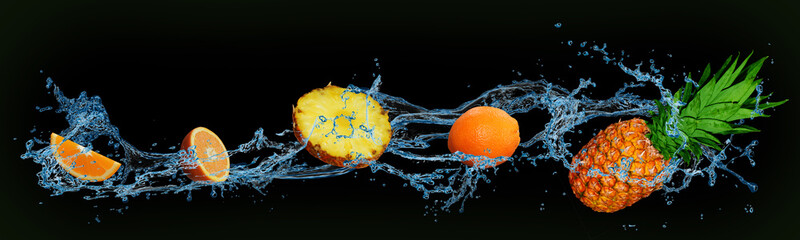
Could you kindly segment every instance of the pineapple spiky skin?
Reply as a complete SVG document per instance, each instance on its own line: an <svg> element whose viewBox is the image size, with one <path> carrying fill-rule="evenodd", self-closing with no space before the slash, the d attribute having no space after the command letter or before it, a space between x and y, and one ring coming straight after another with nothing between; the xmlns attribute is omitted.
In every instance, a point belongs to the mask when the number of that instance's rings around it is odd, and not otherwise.
<svg viewBox="0 0 800 240"><path fill-rule="evenodd" d="M761 82L756 76L766 58L766 56L746 66L749 56L738 65L738 57L731 62L732 55L722 64L722 68L715 74L711 75L710 64L706 67L696 86L688 80L685 86L677 91L671 101L687 103L677 105L677 112L672 111L671 104L654 101L659 112L649 112L652 117L647 123L639 118L613 124L599 133L574 156L569 179L574 193L585 205L599 212L614 212L629 206L641 199L660 189L672 171L664 171L668 167L678 167L671 164L671 158L676 158L675 162L688 164L703 156L702 146L722 152L721 143L714 134L740 134L760 131L752 127L734 122L748 118L767 117L761 110L776 107L788 101L762 102L771 95L751 97ZM677 119L676 125L669 124Z"/></svg>
<svg viewBox="0 0 800 240"><path fill-rule="evenodd" d="M387 148L392 134L387 111L382 108L380 104L366 94L352 91L330 84L325 87L312 90L301 97L293 109L292 117L294 135L301 144L307 142L306 149L311 155L328 164L341 167L360 168L367 167L373 161L378 159Z"/></svg>
<svg viewBox="0 0 800 240"><path fill-rule="evenodd" d="M574 168L569 175L569 179L573 192L580 201L595 211L608 213L615 212L631 205L662 187L665 169L669 163L653 146L651 142L646 136L649 132L646 122L641 119L637 118L613 124L601 131L574 156L572 164Z"/></svg>

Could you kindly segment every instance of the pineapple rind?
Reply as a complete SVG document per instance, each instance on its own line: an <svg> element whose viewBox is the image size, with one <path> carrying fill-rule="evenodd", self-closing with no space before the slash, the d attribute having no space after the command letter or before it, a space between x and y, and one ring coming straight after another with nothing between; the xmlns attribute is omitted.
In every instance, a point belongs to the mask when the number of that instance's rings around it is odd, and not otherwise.
<svg viewBox="0 0 800 240"><path fill-rule="evenodd" d="M631 205L641 199L648 196L654 191L660 189L664 178L668 175L668 171L664 171L668 163L663 157L652 145L650 141L645 135L648 131L647 125L643 120L637 118L613 124L601 131L574 156L572 164L573 168L569 175L569 181L575 194L585 205L598 212L614 212Z"/></svg>
<svg viewBox="0 0 800 240"><path fill-rule="evenodd" d="M673 100L682 102L687 104L678 107L676 114L669 104L655 101L658 113L651 112L652 122L646 123L638 118L614 124L599 133L575 155L569 177L569 181L576 196L587 206L598 212L614 212L627 207L662 187L663 182L672 173L664 168L677 166L669 164L674 157L679 157L689 164L691 159L696 159L702 155L701 144L719 150L720 141L712 134L733 134L759 131L747 125L729 123L735 120L758 117L768 117L761 110L781 105L788 100L766 103L759 103L771 95L751 97L761 81L754 78L766 59L765 57L745 67L748 57L738 66L738 57L731 64L731 58L725 61L721 69L712 77L709 64L704 71L697 87L690 83L676 92ZM611 171L619 168L620 164L625 165L625 159L631 159L623 149L632 149L636 149L627 171ZM671 121L677 121L677 136L667 135ZM619 132L624 133L624 140L620 141Z"/></svg>

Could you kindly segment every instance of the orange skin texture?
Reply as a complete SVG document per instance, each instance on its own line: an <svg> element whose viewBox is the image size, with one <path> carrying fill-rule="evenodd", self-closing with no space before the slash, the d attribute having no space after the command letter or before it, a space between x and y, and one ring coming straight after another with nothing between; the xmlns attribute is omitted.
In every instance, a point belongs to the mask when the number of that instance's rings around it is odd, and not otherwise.
<svg viewBox="0 0 800 240"><path fill-rule="evenodd" d="M453 154L457 151L476 156L485 156L489 158L506 157L510 157L515 151L520 142L518 122L506 112L497 108L484 106L480 106L471 109L462 114L455 122L452 126L448 138L448 148ZM477 159L469 159L462 162L470 167L474 165ZM486 165L487 168L494 167L506 161L507 160L499 160L493 165Z"/></svg>
<svg viewBox="0 0 800 240"><path fill-rule="evenodd" d="M202 168L220 169L218 170L204 171L198 165L200 160L211 157L205 152L201 150L210 144L204 141L207 139L198 139L196 135L201 133L193 134L197 131L205 131L210 135L206 135L211 139L210 143L218 148L215 152L218 154L226 151L226 150L223 144L216 134L207 129L202 127L198 127L186 135L181 144L181 149L187 151L193 145L197 145L195 150L196 152L197 162L182 162L182 168L187 177L194 181L207 181L218 182L225 181L229 174L230 161L225 152L223 158L214 162L209 162L201 163L205 166ZM222 176L213 177L209 176L209 174L221 175ZM195 139L192 139L194 134Z"/></svg>
<svg viewBox="0 0 800 240"><path fill-rule="evenodd" d="M645 121L636 118L613 124L601 131L586 144L573 159L572 165L576 168L569 173L569 179L573 192L579 200L594 211L609 213L618 211L631 205L655 191L661 189L666 171L662 171L667 167L669 160L664 160L663 156L654 148L651 142L646 136L649 131ZM622 158L626 158L631 162L628 169L623 165ZM598 173L590 173L591 168Z"/></svg>

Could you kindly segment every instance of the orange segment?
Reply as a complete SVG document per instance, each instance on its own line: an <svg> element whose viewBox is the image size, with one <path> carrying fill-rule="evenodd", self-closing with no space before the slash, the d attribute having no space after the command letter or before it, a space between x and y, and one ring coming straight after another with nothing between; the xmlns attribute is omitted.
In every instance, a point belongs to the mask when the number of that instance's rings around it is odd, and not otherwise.
<svg viewBox="0 0 800 240"><path fill-rule="evenodd" d="M181 145L181 149L186 150L195 145L196 158L194 162L183 162L183 172L194 181L206 181L221 182L226 180L229 174L230 162L227 151L220 138L214 133L208 129L203 127L197 127L190 132L184 139Z"/></svg>
<svg viewBox="0 0 800 240"><path fill-rule="evenodd" d="M72 141L66 139L52 132L50 142L55 156L61 167L73 176L82 180L99 181L103 181L109 178L118 171L121 164L93 151L83 153L84 147Z"/></svg>

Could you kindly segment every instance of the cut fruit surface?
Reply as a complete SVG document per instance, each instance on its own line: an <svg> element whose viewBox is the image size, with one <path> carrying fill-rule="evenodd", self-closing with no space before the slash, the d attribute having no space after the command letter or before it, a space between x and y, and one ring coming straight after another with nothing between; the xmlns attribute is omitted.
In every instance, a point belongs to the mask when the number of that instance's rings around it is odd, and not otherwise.
<svg viewBox="0 0 800 240"><path fill-rule="evenodd" d="M121 164L102 155L93 151L85 151L85 147L66 139L54 133L51 133L50 140L50 145L54 152L54 155L61 167L71 175L82 180L95 181L103 181L109 178L117 172Z"/></svg>
<svg viewBox="0 0 800 240"><path fill-rule="evenodd" d="M181 145L181 150L188 150L191 146L195 146L196 158L182 163L183 171L188 177L194 181L204 181L221 182L226 180L229 175L230 161L225 147L221 140L215 133L204 127L197 127L187 134Z"/></svg>
<svg viewBox="0 0 800 240"><path fill-rule="evenodd" d="M302 143L308 140L306 148L313 156L329 164L341 167L364 168L382 155L389 143L392 133L387 112L382 108L378 102L366 94L328 84L326 87L312 90L298 99L297 106L293 108L293 127L296 138Z"/></svg>

